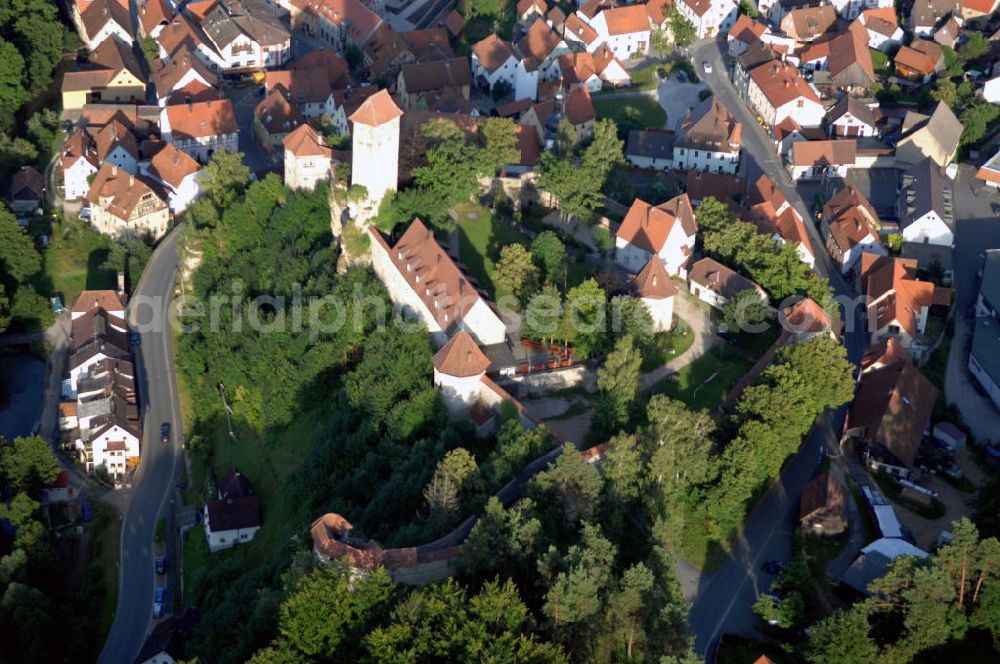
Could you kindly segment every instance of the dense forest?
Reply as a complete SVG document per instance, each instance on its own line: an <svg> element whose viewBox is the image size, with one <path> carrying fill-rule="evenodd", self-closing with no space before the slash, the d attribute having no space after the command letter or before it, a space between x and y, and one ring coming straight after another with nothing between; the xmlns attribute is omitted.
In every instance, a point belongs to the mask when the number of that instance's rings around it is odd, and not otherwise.
<svg viewBox="0 0 1000 664"><path fill-rule="evenodd" d="M95 660L102 645L97 625L104 594L100 571L92 566L83 571L83 578L73 569L75 556L71 553L80 546L81 538L72 527L60 528L58 538L48 527L53 523L64 523L57 508L45 515L41 505L42 489L52 483L60 472L49 445L41 438L36 436L7 441L0 437L0 661L69 663Z"/></svg>

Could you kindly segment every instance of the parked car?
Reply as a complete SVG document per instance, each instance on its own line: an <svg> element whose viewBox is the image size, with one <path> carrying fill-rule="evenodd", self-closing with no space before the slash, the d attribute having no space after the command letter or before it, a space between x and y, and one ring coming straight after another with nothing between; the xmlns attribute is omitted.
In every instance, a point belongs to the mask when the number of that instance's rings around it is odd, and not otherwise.
<svg viewBox="0 0 1000 664"><path fill-rule="evenodd" d="M157 575L161 575L165 574L165 556L158 556L155 560L155 568Z"/></svg>
<svg viewBox="0 0 1000 664"><path fill-rule="evenodd" d="M85 221L89 221L91 218L91 213L89 207L85 207L80 210L78 215L81 220Z"/></svg>
<svg viewBox="0 0 1000 664"><path fill-rule="evenodd" d="M130 330L128 335L128 339L131 346L136 346L140 345L141 340L140 336L138 332L134 330Z"/></svg>
<svg viewBox="0 0 1000 664"><path fill-rule="evenodd" d="M161 441L165 444L170 443L170 434L171 426L169 422L164 422L161 426Z"/></svg>
<svg viewBox="0 0 1000 664"><path fill-rule="evenodd" d="M702 64L701 62L703 71L707 74L711 74L713 70L711 63L707 61L703 61Z"/></svg>
<svg viewBox="0 0 1000 664"><path fill-rule="evenodd" d="M761 568L764 573L775 575L780 574L784 567L784 566L781 562L773 560L763 562L762 568Z"/></svg>
<svg viewBox="0 0 1000 664"><path fill-rule="evenodd" d="M153 617L158 618L162 617L164 610L166 587L156 587L153 606Z"/></svg>

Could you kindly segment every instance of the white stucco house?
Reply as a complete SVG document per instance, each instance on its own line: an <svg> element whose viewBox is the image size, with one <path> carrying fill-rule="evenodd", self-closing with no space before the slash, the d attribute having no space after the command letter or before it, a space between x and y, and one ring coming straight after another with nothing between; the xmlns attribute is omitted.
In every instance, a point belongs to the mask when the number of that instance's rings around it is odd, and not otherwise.
<svg viewBox="0 0 1000 664"><path fill-rule="evenodd" d="M913 166L903 175L902 186L897 202L898 207L897 214L901 233L904 243L931 245L950 248L954 247L954 212L953 203L954 183L934 161L928 158Z"/></svg>
<svg viewBox="0 0 1000 664"><path fill-rule="evenodd" d="M615 235L615 262L631 272L637 273L644 268L650 259L655 256L659 258L668 274L681 276L693 250L697 229L695 213L687 194L683 194L655 206L639 199L634 201Z"/></svg>
<svg viewBox="0 0 1000 664"><path fill-rule="evenodd" d="M750 69L747 93L750 103L762 120L769 126L777 125L787 118L793 118L799 126L805 128L821 126L826 110L815 90L802 78L797 68L790 64L774 60Z"/></svg>
<svg viewBox="0 0 1000 664"><path fill-rule="evenodd" d="M672 325L673 308L674 298L678 291L677 286L667 273L662 262L656 257L652 257L639 273L633 277L630 283L630 288L634 295L640 299L652 318L654 327L658 331L667 331L671 329Z"/></svg>
<svg viewBox="0 0 1000 664"><path fill-rule="evenodd" d="M84 129L78 127L74 129L63 145L61 164L62 163L64 187L64 196L66 200L76 200L85 197L90 187L90 178L97 173L99 166L96 147L92 138Z"/></svg>
<svg viewBox="0 0 1000 664"><path fill-rule="evenodd" d="M145 173L165 187L168 198L168 204L173 214L178 214L186 209L196 198L200 192L201 165L185 152L173 145L166 145L157 152L145 169Z"/></svg>
<svg viewBox="0 0 1000 664"><path fill-rule="evenodd" d="M678 126L673 153L673 168L701 172L736 174L739 166L742 136L742 125L729 110L714 96L688 113Z"/></svg>
<svg viewBox="0 0 1000 664"><path fill-rule="evenodd" d="M674 5L682 15L690 21L694 28L699 39L710 38L720 33L727 32L736 22L738 14L738 5L732 0L681 0Z"/></svg>
<svg viewBox="0 0 1000 664"><path fill-rule="evenodd" d="M602 44L607 45L618 59L624 60L643 54L648 50L651 33L651 28L646 6L642 4L609 7L598 12L590 19L581 11L577 11L577 16L597 33L598 37L586 50L591 51L595 50Z"/></svg>
<svg viewBox="0 0 1000 664"><path fill-rule="evenodd" d="M207 502L205 508L205 520L204 525L210 551L214 553L252 540L262 526L260 502L246 478L234 466L219 483L217 489L218 498Z"/></svg>
<svg viewBox="0 0 1000 664"><path fill-rule="evenodd" d="M437 242L432 233L420 219L414 219L395 245L391 246L373 226L368 226L373 270L385 286L393 303L404 315L421 320L427 327L435 346L441 347L460 330L465 330L481 345L501 343L506 339L506 324L469 278Z"/></svg>
<svg viewBox="0 0 1000 664"><path fill-rule="evenodd" d="M160 128L164 141L176 146L201 163L206 163L217 150L224 149L238 151L238 127L232 103L229 99L219 99L166 106L160 113Z"/></svg>
<svg viewBox="0 0 1000 664"><path fill-rule="evenodd" d="M764 303L768 301L765 291L757 284L711 258L703 258L692 265L688 275L688 282L689 290L694 296L713 307L722 310L730 300L745 290L753 290Z"/></svg>

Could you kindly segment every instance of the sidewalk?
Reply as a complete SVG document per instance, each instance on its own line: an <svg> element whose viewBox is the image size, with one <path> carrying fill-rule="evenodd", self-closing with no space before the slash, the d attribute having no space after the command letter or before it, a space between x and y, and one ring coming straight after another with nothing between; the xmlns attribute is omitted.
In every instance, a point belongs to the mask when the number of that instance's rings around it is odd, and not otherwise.
<svg viewBox="0 0 1000 664"><path fill-rule="evenodd" d="M664 365L640 376L639 389L640 393L648 391L669 375L677 371L700 357L710 349L718 339L713 330L709 311L698 302L688 296L686 291L681 288L681 292L674 298L674 314L686 323L690 332L695 335L692 345L684 352L673 358Z"/></svg>

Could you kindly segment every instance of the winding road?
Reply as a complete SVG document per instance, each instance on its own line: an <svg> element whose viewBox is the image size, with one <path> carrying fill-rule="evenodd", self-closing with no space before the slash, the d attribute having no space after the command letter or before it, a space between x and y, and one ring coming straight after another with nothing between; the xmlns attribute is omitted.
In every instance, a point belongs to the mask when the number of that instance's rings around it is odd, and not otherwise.
<svg viewBox="0 0 1000 664"><path fill-rule="evenodd" d="M171 499L179 464L183 454L181 443L182 421L173 362L172 337L166 314L173 297L175 278L178 267L177 244L179 227L175 227L161 242L153 253L128 306L129 324L140 333L141 341L135 352L135 365L139 394L143 409L143 435L140 464L128 493L128 506L122 523L118 601L113 624L98 661L103 664L130 664L139 652L150 628L155 581L154 542L157 521L162 517L170 524L174 505ZM162 422L171 422L173 435L169 445L160 441L160 427ZM174 572L173 561L168 560L168 575ZM173 603L168 589L167 606ZM171 536L171 528L167 528L167 538Z"/></svg>
<svg viewBox="0 0 1000 664"><path fill-rule="evenodd" d="M798 504L802 488L811 477L825 454L837 455L839 436L847 410L846 406L822 417L799 452L787 462L780 476L751 513L731 553L720 568L712 573L702 572L681 562L678 572L691 603L690 626L696 640L696 653L711 658L716 642L725 633L752 634L759 621L751 609L759 593L766 592L772 578L759 570L765 560L788 560L792 552L792 535L797 525ZM738 95L730 80L724 54L725 42L703 41L691 47L691 58L698 67L704 60L712 63L712 73L698 72L701 78L743 125L742 143L745 174L752 183L762 173L769 175L789 201L803 217L816 257L816 272L828 279L836 295L854 297L855 292L832 265L809 208L803 201L776 153L773 144L752 113ZM863 320L858 310L845 313L844 341L850 361L858 363L866 346Z"/></svg>

